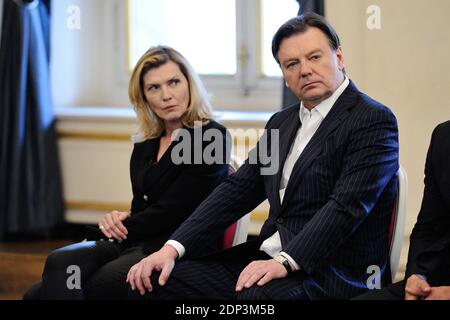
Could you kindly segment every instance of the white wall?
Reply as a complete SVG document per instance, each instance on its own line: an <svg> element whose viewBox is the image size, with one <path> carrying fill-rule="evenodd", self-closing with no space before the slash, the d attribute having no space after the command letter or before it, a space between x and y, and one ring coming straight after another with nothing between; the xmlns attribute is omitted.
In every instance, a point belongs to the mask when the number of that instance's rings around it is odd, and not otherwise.
<svg viewBox="0 0 450 320"><path fill-rule="evenodd" d="M125 45L119 41L124 37L125 28L121 26L124 20L120 15L125 15L124 5L126 1L110 0L60 0L52 2L52 52L51 71L55 105L59 107L76 106L129 106L126 83L125 66L125 61L118 66L119 56L126 56L119 50L125 50ZM67 23L71 16L67 11L71 5L79 6L81 15L81 29L69 29Z"/></svg>

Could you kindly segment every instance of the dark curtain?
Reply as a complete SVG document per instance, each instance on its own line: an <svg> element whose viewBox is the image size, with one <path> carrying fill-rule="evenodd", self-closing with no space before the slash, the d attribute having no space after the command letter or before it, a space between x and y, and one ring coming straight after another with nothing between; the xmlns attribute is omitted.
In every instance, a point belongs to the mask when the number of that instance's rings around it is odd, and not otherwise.
<svg viewBox="0 0 450 320"><path fill-rule="evenodd" d="M298 15L309 12L314 12L323 16L325 15L325 9L324 0L296 0L299 4L299 8ZM298 99L292 92L292 91L285 86L285 82L283 81L282 107L283 109L295 104L299 103Z"/></svg>
<svg viewBox="0 0 450 320"><path fill-rule="evenodd" d="M49 16L50 0L4 0L0 50L0 240L19 235L49 235L53 227L63 222L64 214L60 169L56 139L54 118L49 77Z"/></svg>

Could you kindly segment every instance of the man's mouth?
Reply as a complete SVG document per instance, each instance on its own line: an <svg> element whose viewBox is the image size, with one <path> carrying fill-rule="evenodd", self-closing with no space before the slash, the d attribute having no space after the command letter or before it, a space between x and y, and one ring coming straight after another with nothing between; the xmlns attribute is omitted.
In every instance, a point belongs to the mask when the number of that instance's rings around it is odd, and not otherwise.
<svg viewBox="0 0 450 320"><path fill-rule="evenodd" d="M318 84L318 81L312 81L314 82L310 82L304 85L303 85L302 89L303 89L309 86L313 85Z"/></svg>

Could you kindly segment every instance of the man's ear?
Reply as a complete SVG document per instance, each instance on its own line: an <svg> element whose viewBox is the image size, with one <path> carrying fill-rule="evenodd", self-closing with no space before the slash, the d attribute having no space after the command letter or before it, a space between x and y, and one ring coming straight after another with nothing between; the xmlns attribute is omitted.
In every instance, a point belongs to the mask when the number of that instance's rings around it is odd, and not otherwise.
<svg viewBox="0 0 450 320"><path fill-rule="evenodd" d="M342 47L339 47L336 51L337 60L338 62L338 66L341 71L345 69L344 59L342 49Z"/></svg>

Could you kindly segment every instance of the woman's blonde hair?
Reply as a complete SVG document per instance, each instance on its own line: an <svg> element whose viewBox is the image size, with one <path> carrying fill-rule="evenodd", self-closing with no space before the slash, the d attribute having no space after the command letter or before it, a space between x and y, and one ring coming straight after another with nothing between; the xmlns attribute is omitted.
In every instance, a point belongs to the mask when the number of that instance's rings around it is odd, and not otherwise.
<svg viewBox="0 0 450 320"><path fill-rule="evenodd" d="M177 64L188 82L190 98L186 113L182 116L181 120L184 126L192 128L195 121L201 121L203 125L213 119L212 110L206 91L202 82L188 61L178 52L174 49L166 46L157 46L149 49L138 61L133 71L130 79L128 92L130 100L137 115L138 129L133 138L135 142L158 137L164 133L164 123L151 109L147 102L144 94L143 81L144 75L151 69L156 68L170 61L172 61Z"/></svg>

